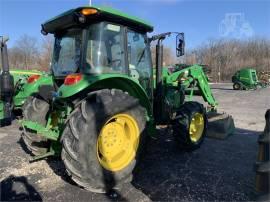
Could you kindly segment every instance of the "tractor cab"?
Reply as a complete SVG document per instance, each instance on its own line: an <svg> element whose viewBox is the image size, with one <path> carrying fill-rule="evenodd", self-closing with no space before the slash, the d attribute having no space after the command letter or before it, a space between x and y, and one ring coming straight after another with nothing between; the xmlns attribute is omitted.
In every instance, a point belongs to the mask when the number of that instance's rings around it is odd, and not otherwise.
<svg viewBox="0 0 270 202"><path fill-rule="evenodd" d="M50 33L55 35L55 39L53 55L51 67L56 83L60 86L65 82L64 79L71 74L95 75L112 74L121 74L133 79L140 83L147 92L152 93L149 87L151 83L152 71L152 66L149 42L146 33L152 31L153 27L142 20L119 12L109 8L87 7L81 7L79 8L70 10L42 24L42 34Z"/></svg>

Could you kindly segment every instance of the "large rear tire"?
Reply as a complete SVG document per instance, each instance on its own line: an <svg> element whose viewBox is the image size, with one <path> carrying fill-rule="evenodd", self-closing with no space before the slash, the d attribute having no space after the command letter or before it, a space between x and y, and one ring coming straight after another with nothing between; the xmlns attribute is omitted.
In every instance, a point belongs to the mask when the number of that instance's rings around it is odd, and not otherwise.
<svg viewBox="0 0 270 202"><path fill-rule="evenodd" d="M205 137L207 128L207 118L205 110L202 104L196 102L190 101L192 102L186 102L179 110L176 115L177 119L174 121L173 126L173 134L176 140L180 145L181 148L188 151L192 151L200 147Z"/></svg>
<svg viewBox="0 0 270 202"><path fill-rule="evenodd" d="M66 171L77 184L93 192L104 193L123 184L132 180L132 172L138 160L139 155L144 145L146 136L146 112L137 99L120 90L112 89L104 89L91 94L76 107L69 117L62 135L61 140L63 147L61 157L66 167Z"/></svg>
<svg viewBox="0 0 270 202"><path fill-rule="evenodd" d="M23 106L23 116L25 120L34 121L32 122L37 122L42 125L45 126L47 121L46 120L46 116L49 109L49 104L45 101L40 98L32 96L26 100L26 101ZM24 128L22 135L22 139L29 151L34 155L41 155L47 152L49 148L50 142L45 138L41 136L26 128Z"/></svg>

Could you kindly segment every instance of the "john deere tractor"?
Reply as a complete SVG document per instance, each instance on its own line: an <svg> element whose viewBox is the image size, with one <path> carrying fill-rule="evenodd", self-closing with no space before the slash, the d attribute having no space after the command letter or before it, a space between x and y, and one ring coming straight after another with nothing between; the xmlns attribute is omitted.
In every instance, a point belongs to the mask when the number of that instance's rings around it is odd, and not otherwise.
<svg viewBox="0 0 270 202"><path fill-rule="evenodd" d="M9 67L8 59L7 44L8 38L0 37L1 48L1 52L2 70L0 74L0 90L1 94L0 99L0 126L10 125L15 111L21 111L22 106L29 96L31 96L37 92L38 92L40 85L53 85L52 77L46 73L35 70L26 70L14 69L10 70Z"/></svg>
<svg viewBox="0 0 270 202"><path fill-rule="evenodd" d="M93 192L104 192L131 180L134 168L145 145L146 135L153 135L157 124L168 124L181 148L191 151L199 147L203 141L207 130L207 119L205 106L192 100L192 89L188 99L185 95L185 88L192 88L196 86L200 89L205 101L209 103L209 110L215 110L217 103L213 96L201 67L197 65L172 73L162 67L163 51L162 41L170 35L175 34L170 32L153 36L147 38L147 33L153 31L153 27L143 20L109 8L99 7L81 7L69 10L42 24L42 34L54 34L55 38L54 49L51 65L53 80L53 85L40 86L39 92L28 100L24 105L22 125L24 129L22 136L25 143L31 152L35 155L34 160L54 155L60 155L67 172L77 184ZM177 55L181 57L184 53L184 33L177 33ZM150 44L157 40L156 51L156 72L153 76Z"/></svg>

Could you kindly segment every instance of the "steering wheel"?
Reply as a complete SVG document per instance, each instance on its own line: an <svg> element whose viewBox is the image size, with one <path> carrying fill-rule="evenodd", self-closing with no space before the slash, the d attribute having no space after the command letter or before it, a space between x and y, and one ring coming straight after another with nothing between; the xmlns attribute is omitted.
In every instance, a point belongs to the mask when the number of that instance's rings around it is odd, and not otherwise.
<svg viewBox="0 0 270 202"><path fill-rule="evenodd" d="M117 68L121 67L122 60L120 59L113 59L115 60L111 60L110 63L111 64L113 69L117 69ZM118 61L118 65L117 63Z"/></svg>
<svg viewBox="0 0 270 202"><path fill-rule="evenodd" d="M91 60L88 58L86 58L86 63L92 68L90 69L95 69L95 66L93 64L92 60Z"/></svg>

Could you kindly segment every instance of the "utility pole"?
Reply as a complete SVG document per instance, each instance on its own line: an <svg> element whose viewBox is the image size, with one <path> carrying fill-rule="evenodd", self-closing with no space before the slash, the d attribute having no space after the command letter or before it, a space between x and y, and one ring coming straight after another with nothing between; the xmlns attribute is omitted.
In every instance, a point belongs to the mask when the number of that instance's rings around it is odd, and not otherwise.
<svg viewBox="0 0 270 202"><path fill-rule="evenodd" d="M220 83L221 77L221 62L219 60L218 73L218 83Z"/></svg>

